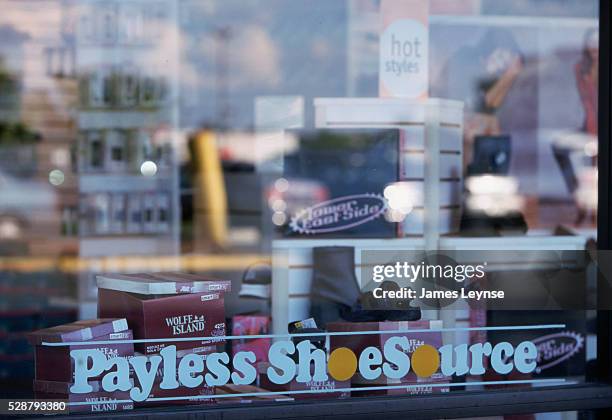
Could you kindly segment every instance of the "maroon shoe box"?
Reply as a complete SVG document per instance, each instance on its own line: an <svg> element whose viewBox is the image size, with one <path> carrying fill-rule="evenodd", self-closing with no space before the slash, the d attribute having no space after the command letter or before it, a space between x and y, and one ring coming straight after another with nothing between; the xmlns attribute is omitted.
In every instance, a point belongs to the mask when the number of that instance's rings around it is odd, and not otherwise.
<svg viewBox="0 0 612 420"><path fill-rule="evenodd" d="M384 383L379 382L376 384L353 384L353 391L351 395L354 397L362 397L388 395L425 395L450 392L450 379L436 372L431 378L420 378L415 381L403 381L399 382L387 381ZM388 386L391 388L385 389L380 389L376 390L366 389L371 386ZM367 388L363 391L357 390L360 388ZM404 385L406 387L398 387Z"/></svg>
<svg viewBox="0 0 612 420"><path fill-rule="evenodd" d="M136 344L136 350L146 354L157 353L167 346L175 345L178 350L188 350L225 341L217 338L226 335L224 293L230 290L231 281L212 280L197 276L179 273L156 273L154 274L108 275L98 276L98 315L102 317L122 316L126 317L136 339L152 339L206 337L206 339L190 341L158 341Z"/></svg>
<svg viewBox="0 0 612 420"><path fill-rule="evenodd" d="M338 381L329 376L329 379L325 381L310 381L302 383L295 380L295 378L290 382L286 384L276 384L269 380L267 374L267 370L270 364L266 362L256 364L259 376L259 386L273 392L308 391L313 392L289 394L287 395L297 400L298 399L337 399L350 397L350 391L345 390L351 388L350 380L342 381Z"/></svg>
<svg viewBox="0 0 612 420"><path fill-rule="evenodd" d="M232 404L241 403L239 404L259 402L285 402L295 400L290 396L281 394L275 395L266 395L270 390L261 388L254 385L243 385L227 384L227 385L216 388L216 395L232 395L230 396L217 398L217 403L221 404L225 403ZM253 394L262 394L260 395L251 395Z"/></svg>
<svg viewBox="0 0 612 420"><path fill-rule="evenodd" d="M96 337L128 330L128 323L124 316L116 318L83 320L56 326L35 331L28 334L28 338L31 343L38 346L44 342L60 343L61 342L79 342L91 340Z"/></svg>
<svg viewBox="0 0 612 420"><path fill-rule="evenodd" d="M145 354L152 354L157 353L167 346L175 345L178 350L191 349L221 342L217 337L225 336L225 314L224 301L222 293L196 293L173 295L143 295L104 289L99 289L98 298L98 316L115 316L121 315L127 317L136 339L155 339L201 337L212 337L201 340L187 341L156 341L148 343L136 343L135 349Z"/></svg>
<svg viewBox="0 0 612 420"><path fill-rule="evenodd" d="M156 379L150 394L148 398L181 398L183 399L169 400L163 400L159 401L153 400L147 400L140 402L136 402L136 407L149 407L175 405L191 405L214 404L216 401L214 397L198 398L198 396L210 396L215 395L215 386L207 386L204 382L202 385L195 388L189 388L181 386L175 389L161 389L160 385L161 381Z"/></svg>
<svg viewBox="0 0 612 420"><path fill-rule="evenodd" d="M36 399L59 400L63 400L68 402L68 411L71 413L93 413L115 411L123 411L133 409L134 405L129 396L129 391L116 391L110 392L104 391L99 381L92 381L87 383L94 389L89 393L79 394L70 392L71 383L58 381L46 381L36 379L33 383L33 387ZM70 405L75 403L89 403L87 404Z"/></svg>
<svg viewBox="0 0 612 420"><path fill-rule="evenodd" d="M80 349L96 349L102 351L107 358L122 357L130 357L134 355L134 348L133 343L120 343L98 344L94 341L133 340L132 331L128 329L126 318L120 319L102 319L82 321L58 326L33 332L28 335L30 342L35 345L35 374L37 380L60 382L72 382L74 378L74 361L70 356L70 351ZM45 345L41 343L55 343L86 342L91 340L93 344L83 345L72 345L52 346Z"/></svg>
<svg viewBox="0 0 612 420"><path fill-rule="evenodd" d="M215 398L196 398L199 396L204 396L215 395L215 386L209 386L204 382L199 386L195 388L191 388L180 386L175 389L163 389L160 387L163 377L164 371L161 367L156 373L152 388L148 398L170 398L183 397L186 399L160 401L150 400L135 403L137 407L146 407L168 405L182 405L211 404L215 403ZM178 351L177 354L177 366L179 365L182 358L189 354L198 354L205 358L210 353L222 351L221 346L211 345L199 349ZM137 379L135 384L139 386Z"/></svg>
<svg viewBox="0 0 612 420"><path fill-rule="evenodd" d="M231 291L231 282L226 280L213 279L187 273L173 272L160 272L156 273L114 274L102 274L96 276L97 284L98 288L114 290L147 295L165 295L184 294L208 292L227 292Z"/></svg>
<svg viewBox="0 0 612 420"><path fill-rule="evenodd" d="M123 357L128 358L134 356L134 343L100 344L94 343L90 345L66 346L36 346L35 355L35 374L37 379L51 381L72 381L74 378L74 361L70 356L70 350L94 349L99 350L109 359L117 357ZM133 340L132 330L128 330L121 332L108 334L100 337L95 337L93 341Z"/></svg>

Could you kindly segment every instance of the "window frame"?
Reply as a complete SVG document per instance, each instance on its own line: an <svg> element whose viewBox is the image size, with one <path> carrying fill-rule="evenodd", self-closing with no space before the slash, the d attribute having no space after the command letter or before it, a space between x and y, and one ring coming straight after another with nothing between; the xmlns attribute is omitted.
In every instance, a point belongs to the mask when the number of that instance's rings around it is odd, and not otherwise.
<svg viewBox="0 0 612 420"><path fill-rule="evenodd" d="M597 311L597 377L588 379L595 382L578 385L558 387L547 387L517 390L491 390L462 393L456 392L419 396L406 396L355 398L340 400L317 400L260 404L187 407L174 406L110 413L95 418L147 418L167 415L188 416L193 419L220 418L227 416L243 420L265 418L286 419L299 418L370 419L383 416L388 420L396 418L452 418L582 410L595 410L597 417L612 419L612 311ZM612 161L612 135L611 131L612 97L610 51L612 47L610 28L612 17L612 3L607 0L599 0L600 53L599 74L599 144L598 167L598 250L612 250L612 172L610 168ZM598 288L611 287L605 282L599 281ZM68 419L87 418L91 415L72 416Z"/></svg>

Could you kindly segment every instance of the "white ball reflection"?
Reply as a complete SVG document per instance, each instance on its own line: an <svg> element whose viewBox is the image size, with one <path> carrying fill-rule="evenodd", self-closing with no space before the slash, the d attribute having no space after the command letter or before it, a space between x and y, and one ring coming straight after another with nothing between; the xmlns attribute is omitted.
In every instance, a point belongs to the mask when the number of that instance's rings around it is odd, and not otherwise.
<svg viewBox="0 0 612 420"><path fill-rule="evenodd" d="M141 165L140 170L142 175L150 177L154 176L157 172L157 165L152 161L147 160L149 161L144 161Z"/></svg>
<svg viewBox="0 0 612 420"><path fill-rule="evenodd" d="M404 217L413 210L412 188L406 183L394 183L386 186L383 192L384 195L387 200L390 209L394 210L398 213L402 213Z"/></svg>
<svg viewBox="0 0 612 420"><path fill-rule="evenodd" d="M283 212L287 209L287 205L285 201L281 199L276 199L272 201L271 206L272 210L276 212Z"/></svg>
<svg viewBox="0 0 612 420"><path fill-rule="evenodd" d="M287 179L284 178L280 178L276 180L274 184L275 189L280 192L286 192L289 188L289 183Z"/></svg>
<svg viewBox="0 0 612 420"><path fill-rule="evenodd" d="M63 184L65 180L65 177L64 172L58 169L53 169L55 170L50 171L49 176L48 178L50 183L55 186L58 186Z"/></svg>
<svg viewBox="0 0 612 420"><path fill-rule="evenodd" d="M11 219L5 220L0 220L0 239L15 239L20 236L21 230L17 222Z"/></svg>
<svg viewBox="0 0 612 420"><path fill-rule="evenodd" d="M287 220L287 215L283 212L275 212L272 216L272 221L276 226L280 226L284 225Z"/></svg>

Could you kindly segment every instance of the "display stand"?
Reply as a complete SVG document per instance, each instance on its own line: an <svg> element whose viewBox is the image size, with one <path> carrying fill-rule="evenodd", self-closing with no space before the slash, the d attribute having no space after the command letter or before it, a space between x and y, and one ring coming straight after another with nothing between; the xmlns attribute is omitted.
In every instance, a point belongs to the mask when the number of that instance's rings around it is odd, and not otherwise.
<svg viewBox="0 0 612 420"><path fill-rule="evenodd" d="M425 238L398 238L396 239L287 239L273 241L272 260L273 267L272 282L272 306L273 334L287 333L287 323L309 317L310 291L312 279L312 247L333 246L351 246L355 248L355 274L360 285L361 250L407 251L425 249ZM438 250L477 250L540 251L583 250L588 237L582 236L538 236L513 237L511 241L504 237L469 238L453 237L440 237ZM442 319L445 327L462 326L461 322L466 322L467 315L451 310L437 311L425 311L423 317L427 319ZM512 252L505 256L505 264L498 268L506 270L519 269L524 265L523 259L511 260ZM445 341L452 338L445 333ZM544 259L538 259L543 264L547 264ZM544 257L551 254L543 253Z"/></svg>
<svg viewBox="0 0 612 420"><path fill-rule="evenodd" d="M402 131L401 164L401 181L420 185L424 193L422 207L417 208L405 219L400 233L405 237L394 239L324 239L313 238L277 240L273 242L272 305L273 333L278 334L287 333L287 322L308 318L309 314L312 273L312 248L324 246L351 246L355 248L355 263L357 280L361 286L360 270L362 250L383 250L394 251L427 250L583 250L587 238L579 236L531 236L515 237L510 241L503 237L471 238L442 236L457 231L462 191L462 159L463 104L459 102L439 99L418 100L371 98L315 98L316 126L320 128L398 128ZM457 311L424 311L423 319L442 319L446 328L468 324L469 313L458 302ZM444 335L445 342L461 342L468 339L451 332ZM521 266L525 261L507 261L504 269Z"/></svg>
<svg viewBox="0 0 612 420"><path fill-rule="evenodd" d="M399 166L399 180L413 200L413 209L399 225L398 236L415 238L396 242L382 241L390 249L438 249L440 235L457 232L459 224L463 180L462 165L463 102L433 98L422 100L395 98L316 98L314 102L315 110L315 124L317 128L394 128L400 130ZM287 268L291 266L290 257L291 249L279 249L274 242L273 247L273 327L275 331L285 331L288 320L299 320L308 315L310 284L310 272L298 282L297 290L289 291L287 282L279 279L289 276ZM278 314L274 311L275 303L280 304L293 294L294 298L288 312L277 306ZM426 313L425 318L434 319L438 313ZM338 240L331 240L326 245L340 244ZM314 241L308 240L315 247Z"/></svg>

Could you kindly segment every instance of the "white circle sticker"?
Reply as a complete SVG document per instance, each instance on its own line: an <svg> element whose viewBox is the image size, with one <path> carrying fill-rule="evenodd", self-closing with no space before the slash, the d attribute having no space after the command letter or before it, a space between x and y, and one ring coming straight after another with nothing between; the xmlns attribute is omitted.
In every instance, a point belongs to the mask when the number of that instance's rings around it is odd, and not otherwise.
<svg viewBox="0 0 612 420"><path fill-rule="evenodd" d="M426 26L419 21L406 19L397 21L388 26L380 36L380 56L379 71L381 83L388 95L402 97L417 98L427 93L428 87L428 31Z"/></svg>

